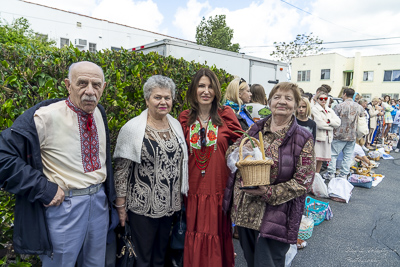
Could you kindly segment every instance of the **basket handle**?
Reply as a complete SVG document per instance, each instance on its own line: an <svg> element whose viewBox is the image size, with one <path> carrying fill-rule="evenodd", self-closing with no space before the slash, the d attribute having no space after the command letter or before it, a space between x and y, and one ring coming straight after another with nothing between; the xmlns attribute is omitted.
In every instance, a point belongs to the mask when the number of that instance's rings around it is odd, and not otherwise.
<svg viewBox="0 0 400 267"><path fill-rule="evenodd" d="M243 160L243 157L242 152L244 143L249 139L248 137L244 137L246 138L243 138L239 146L239 160ZM258 140L253 137L251 137L252 140L256 143L259 148L260 146L260 144Z"/></svg>

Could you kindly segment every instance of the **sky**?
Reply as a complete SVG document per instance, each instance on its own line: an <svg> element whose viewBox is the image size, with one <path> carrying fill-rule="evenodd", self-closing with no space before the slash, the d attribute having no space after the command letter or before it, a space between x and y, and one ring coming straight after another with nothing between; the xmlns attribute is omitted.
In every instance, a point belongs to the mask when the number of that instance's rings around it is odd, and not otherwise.
<svg viewBox="0 0 400 267"><path fill-rule="evenodd" d="M240 52L253 56L271 59L270 53L274 50L274 42L289 42L295 40L297 34L312 34L324 41L322 53L331 53L335 52L348 57L353 57L356 52L360 52L364 56L400 53L400 7L399 0L312 0L308 1L298 0L271 0L257 1L235 0L216 0L210 1L200 0L83 0L26 0L28 1L115 22L188 40L195 41L196 27L203 17L208 17L222 14L226 15L227 25L234 30L233 43L239 43L241 48ZM365 39L376 39L367 41Z"/></svg>

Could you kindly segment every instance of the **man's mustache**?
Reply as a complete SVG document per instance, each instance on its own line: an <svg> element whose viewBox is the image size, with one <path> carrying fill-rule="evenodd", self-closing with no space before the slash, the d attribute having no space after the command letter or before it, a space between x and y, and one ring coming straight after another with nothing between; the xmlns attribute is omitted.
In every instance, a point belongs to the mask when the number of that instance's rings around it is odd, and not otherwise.
<svg viewBox="0 0 400 267"><path fill-rule="evenodd" d="M93 96L83 95L81 99L81 101L91 101L96 102L97 100L97 98L96 97L92 95Z"/></svg>

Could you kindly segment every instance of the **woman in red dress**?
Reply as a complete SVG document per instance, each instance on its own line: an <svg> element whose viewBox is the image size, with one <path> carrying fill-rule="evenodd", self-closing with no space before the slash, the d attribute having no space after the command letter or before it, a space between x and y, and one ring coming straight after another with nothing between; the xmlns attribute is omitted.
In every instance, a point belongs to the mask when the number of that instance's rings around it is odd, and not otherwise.
<svg viewBox="0 0 400 267"><path fill-rule="evenodd" d="M223 213L222 208L222 202L229 171L225 158L225 153L229 147L229 143L234 141L242 135L235 130L241 130L240 124L231 108L220 106L221 94L220 85L216 76L211 70L203 68L196 73L187 92L187 101L191 108L182 112L179 117L190 152L189 159L189 189L188 196L185 202L186 206L187 226L184 251L184 267L191 267L234 266L234 253L233 248L230 216Z"/></svg>

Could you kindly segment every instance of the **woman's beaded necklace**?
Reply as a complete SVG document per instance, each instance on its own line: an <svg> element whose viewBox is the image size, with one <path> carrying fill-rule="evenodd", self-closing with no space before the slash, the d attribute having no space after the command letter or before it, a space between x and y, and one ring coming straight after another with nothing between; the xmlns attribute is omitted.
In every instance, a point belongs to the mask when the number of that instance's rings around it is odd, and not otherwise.
<svg viewBox="0 0 400 267"><path fill-rule="evenodd" d="M202 127L201 123L199 118L190 128L190 152L193 153L195 159L195 163L198 169L201 171L201 175L205 177L206 169L210 161L211 155L213 151L216 151L217 147L217 142L218 126L212 124L209 116L208 120L202 122L206 123L206 127Z"/></svg>

